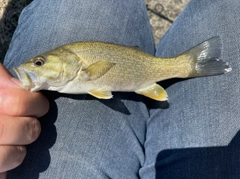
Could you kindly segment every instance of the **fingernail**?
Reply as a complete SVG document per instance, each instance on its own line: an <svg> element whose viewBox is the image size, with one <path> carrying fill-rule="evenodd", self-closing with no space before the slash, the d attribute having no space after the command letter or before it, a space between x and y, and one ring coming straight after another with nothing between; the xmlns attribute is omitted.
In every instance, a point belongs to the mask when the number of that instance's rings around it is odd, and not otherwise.
<svg viewBox="0 0 240 179"><path fill-rule="evenodd" d="M22 163L26 155L26 151L27 153L26 148L25 146L16 146L16 147L18 151L17 155L15 157L15 164L16 166L14 168L16 167Z"/></svg>
<svg viewBox="0 0 240 179"><path fill-rule="evenodd" d="M31 137L31 141L35 141L38 137L40 133L41 129L41 126L38 120L36 119L35 118L32 122L31 130L32 128Z"/></svg>
<svg viewBox="0 0 240 179"><path fill-rule="evenodd" d="M16 146L18 150L22 153L25 153L26 152L26 148L23 146Z"/></svg>

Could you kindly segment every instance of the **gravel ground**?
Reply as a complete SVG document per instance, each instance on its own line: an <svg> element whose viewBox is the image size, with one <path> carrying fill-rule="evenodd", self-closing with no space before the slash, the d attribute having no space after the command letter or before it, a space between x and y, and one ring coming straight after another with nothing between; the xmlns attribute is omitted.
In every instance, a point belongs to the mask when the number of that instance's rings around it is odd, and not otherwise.
<svg viewBox="0 0 240 179"><path fill-rule="evenodd" d="M152 26L155 42L156 44L159 40L169 28L173 22L181 12L186 5L190 0L145 0L148 11L150 22ZM0 62L2 62L11 40L12 35L16 27L18 18L23 8L29 4L33 0L0 0Z"/></svg>
<svg viewBox="0 0 240 179"><path fill-rule="evenodd" d="M14 31L17 25L18 18L23 8L29 4L32 0L0 0L0 62L3 62L4 57L8 48L10 42Z"/></svg>

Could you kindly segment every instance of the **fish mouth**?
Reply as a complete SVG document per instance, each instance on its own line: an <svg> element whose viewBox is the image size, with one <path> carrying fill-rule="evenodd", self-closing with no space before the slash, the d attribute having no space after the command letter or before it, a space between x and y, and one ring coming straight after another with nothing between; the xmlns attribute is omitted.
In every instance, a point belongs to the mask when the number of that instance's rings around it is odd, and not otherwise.
<svg viewBox="0 0 240 179"><path fill-rule="evenodd" d="M23 88L29 91L33 91L31 90L34 89L35 85L32 81L32 80L29 74L23 67L19 66L18 67L14 67L13 69L19 79L21 83Z"/></svg>

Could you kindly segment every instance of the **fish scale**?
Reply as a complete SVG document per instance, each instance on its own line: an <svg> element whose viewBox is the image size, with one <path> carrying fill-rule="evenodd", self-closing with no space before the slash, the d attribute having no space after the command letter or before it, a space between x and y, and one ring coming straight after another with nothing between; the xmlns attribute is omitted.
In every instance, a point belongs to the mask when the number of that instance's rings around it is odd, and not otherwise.
<svg viewBox="0 0 240 179"><path fill-rule="evenodd" d="M58 91L62 93L77 94L87 93L101 99L107 99L112 98L112 91L119 91L124 92L134 91L139 94L146 96L155 100L162 101L169 100L166 91L160 86L156 82L172 78L185 78L209 76L222 74L232 71L227 62L220 60L221 50L220 37L214 37L173 58L165 58L155 57L142 51L138 48L134 47L128 47L110 43L100 42L79 42L68 44L62 46L32 58L14 69L18 76L24 88L31 91L48 90Z"/></svg>

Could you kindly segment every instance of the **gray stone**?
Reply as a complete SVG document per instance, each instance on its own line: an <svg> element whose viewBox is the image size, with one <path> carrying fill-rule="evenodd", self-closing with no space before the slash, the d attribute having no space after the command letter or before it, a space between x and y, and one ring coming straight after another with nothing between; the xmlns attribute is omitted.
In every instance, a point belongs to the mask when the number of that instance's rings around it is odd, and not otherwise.
<svg viewBox="0 0 240 179"><path fill-rule="evenodd" d="M182 11L188 3L191 0L145 0L147 6L148 12L149 17L151 26L152 26L155 43L156 45L158 42L165 33L169 28L174 21Z"/></svg>

